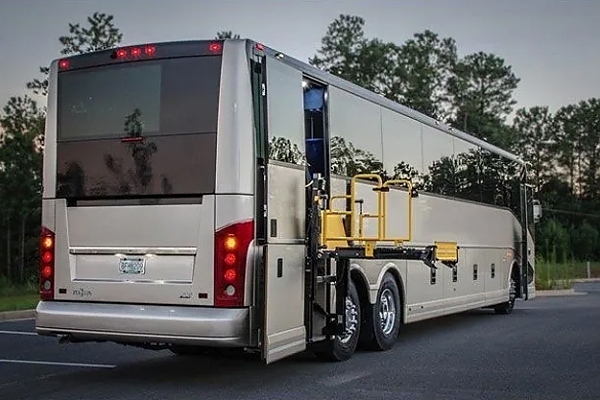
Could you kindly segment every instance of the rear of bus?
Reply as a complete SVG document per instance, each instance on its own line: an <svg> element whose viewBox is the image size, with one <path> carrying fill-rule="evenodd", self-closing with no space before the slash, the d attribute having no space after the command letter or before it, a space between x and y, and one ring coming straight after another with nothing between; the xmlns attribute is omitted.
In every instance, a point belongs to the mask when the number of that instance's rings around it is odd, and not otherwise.
<svg viewBox="0 0 600 400"><path fill-rule="evenodd" d="M249 344L249 309L251 298L254 232L252 109L248 63L244 41L193 41L124 47L53 61L50 75L44 157L40 283L41 300L36 312L36 330L41 335L63 335L72 341L103 340L136 344L171 344L221 346L245 346Z"/></svg>

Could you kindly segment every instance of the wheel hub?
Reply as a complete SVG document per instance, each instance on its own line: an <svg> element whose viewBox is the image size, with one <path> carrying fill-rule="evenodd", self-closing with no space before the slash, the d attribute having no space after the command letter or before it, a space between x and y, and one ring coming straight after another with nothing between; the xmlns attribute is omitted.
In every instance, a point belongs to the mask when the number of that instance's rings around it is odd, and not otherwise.
<svg viewBox="0 0 600 400"><path fill-rule="evenodd" d="M396 313L396 305L393 294L390 289L386 289L380 294L380 304L379 313L381 328L382 332L386 335L389 335L393 330L395 325Z"/></svg>

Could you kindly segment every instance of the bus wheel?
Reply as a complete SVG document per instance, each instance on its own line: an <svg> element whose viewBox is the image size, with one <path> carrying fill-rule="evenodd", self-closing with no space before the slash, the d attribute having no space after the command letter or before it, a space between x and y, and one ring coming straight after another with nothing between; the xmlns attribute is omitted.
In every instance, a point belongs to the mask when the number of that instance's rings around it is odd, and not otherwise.
<svg viewBox="0 0 600 400"><path fill-rule="evenodd" d="M508 302L502 303L494 307L494 311L498 314L510 314L514 308L515 303L516 299L516 281L513 276L511 276L509 288L509 298Z"/></svg>
<svg viewBox="0 0 600 400"><path fill-rule="evenodd" d="M381 285L379 289L376 302L372 309L366 316L365 322L363 326L364 330L361 339L361 345L371 350L380 351L388 350L393 347L398 337L401 324L402 308L398 286L395 280L391 274L386 273L383 278Z"/></svg>
<svg viewBox="0 0 600 400"><path fill-rule="evenodd" d="M313 352L318 358L330 361L344 361L350 358L356 349L360 334L361 308L358 292L353 281L351 279L348 288L348 295L346 298L346 329L344 334L336 336L334 339L318 345Z"/></svg>

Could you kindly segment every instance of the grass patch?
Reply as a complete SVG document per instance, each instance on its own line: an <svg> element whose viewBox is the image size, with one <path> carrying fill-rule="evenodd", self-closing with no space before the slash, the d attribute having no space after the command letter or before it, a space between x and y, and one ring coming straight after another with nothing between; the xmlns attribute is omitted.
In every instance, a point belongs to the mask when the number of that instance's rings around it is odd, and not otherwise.
<svg viewBox="0 0 600 400"><path fill-rule="evenodd" d="M18 285L9 282L4 276L0 276L0 312L7 311L11 311L31 309L35 308L39 300L38 288L36 282L30 282L26 284Z"/></svg>
<svg viewBox="0 0 600 400"><path fill-rule="evenodd" d="M539 260L536 263L536 289L541 290L545 290L568 289L572 288L574 279L583 279L588 278L587 267L587 262L577 262L573 261L561 262L555 262ZM600 262L590 262L590 278L600 278Z"/></svg>
<svg viewBox="0 0 600 400"><path fill-rule="evenodd" d="M4 297L0 297L0 312L22 310L35 309L39 300L39 296L36 292L35 294L27 294L10 296Z"/></svg>

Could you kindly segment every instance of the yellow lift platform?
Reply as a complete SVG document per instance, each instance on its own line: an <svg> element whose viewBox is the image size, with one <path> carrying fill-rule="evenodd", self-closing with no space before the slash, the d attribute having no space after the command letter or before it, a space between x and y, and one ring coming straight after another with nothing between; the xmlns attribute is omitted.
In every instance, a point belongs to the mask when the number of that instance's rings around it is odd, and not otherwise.
<svg viewBox="0 0 600 400"><path fill-rule="evenodd" d="M457 242L437 241L425 247L407 246L412 240L413 230L413 198L417 196L411 182L407 180L395 179L384 181L378 174L359 174L352 177L350 183L349 194L327 197L324 178L317 174L311 183L311 197L312 201L308 210L309 229L307 240L308 251L306 261L306 269L310 276L308 290L308 300L311 304L307 309L308 332L312 332L312 315L310 311L316 309L325 315L328 320L323 334L330 335L342 334L345 326L345 303L349 282L349 268L351 259L421 260L428 267L437 269L435 263L439 262L451 268L455 268L458 261L458 246ZM392 186L403 186L407 188L408 204L406 212L407 235L403 237L391 237L387 235L388 219L388 195ZM364 199L357 199L357 183L361 181L375 181L373 189L377 194L377 212L372 214L363 212ZM328 306L324 308L315 301L315 288L319 279L326 282L335 283L336 297L335 310L330 310ZM367 237L364 232L364 221L371 218L377 221L377 235ZM332 204L345 200L347 207L335 209ZM330 274L330 262L333 258L336 262L335 275ZM309 342L313 333L308 333Z"/></svg>
<svg viewBox="0 0 600 400"><path fill-rule="evenodd" d="M408 248L404 244L412 241L413 229L413 199L416 193L410 180L396 179L384 181L378 174L358 174L351 178L349 195L332 196L329 200L328 205L320 204L320 247L330 251L349 251L365 258L391 258L396 253L399 258L406 258L407 254L419 253L419 257L408 257L422 259L426 256L428 261L440 261L446 263L456 263L458 259L458 246L457 242L437 241L431 246L426 247L426 254L421 257L422 250ZM408 204L406 212L407 233L406 237L391 237L387 235L388 219L388 194L392 186L405 186L408 190ZM365 180L376 181L373 189L377 194L377 213L371 214L362 212L362 205L365 201L357 198L357 184L359 180ZM375 219L377 223L377 236L364 236L364 224L366 219ZM339 209L333 209L334 201L344 200L349 204L349 208ZM315 202L326 203L326 199L316 195ZM346 233L345 218L349 220L349 234ZM385 247L379 245L388 243ZM358 230L356 226L358 220Z"/></svg>

